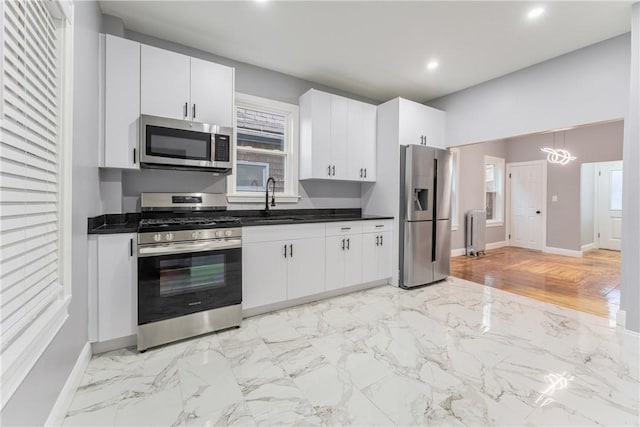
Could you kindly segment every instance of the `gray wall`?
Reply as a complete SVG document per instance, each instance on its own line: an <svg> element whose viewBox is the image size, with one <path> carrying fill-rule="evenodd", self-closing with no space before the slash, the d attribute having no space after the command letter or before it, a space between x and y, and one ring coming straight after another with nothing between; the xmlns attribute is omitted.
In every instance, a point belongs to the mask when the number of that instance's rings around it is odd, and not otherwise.
<svg viewBox="0 0 640 427"><path fill-rule="evenodd" d="M595 205L595 188L596 182L595 177L596 163L585 163L581 165L580 186L580 209L581 245L589 244L594 242Z"/></svg>
<svg viewBox="0 0 640 427"><path fill-rule="evenodd" d="M631 44L631 75L628 99L629 113L625 122L625 132L623 170L623 206L624 210L622 224L622 271L621 294L621 309L627 312L626 328L640 333L640 283L638 279L640 275L640 150L640 2L635 2L632 7Z"/></svg>
<svg viewBox="0 0 640 427"><path fill-rule="evenodd" d="M309 89L314 88L375 104L377 101L352 94L274 71L229 59L196 49L125 29L120 19L109 15L103 15L102 30L107 33L128 38L142 43L229 66L235 67L235 80L237 92L268 98L297 105L299 96ZM111 192L105 196L104 213L113 213L132 210L140 204L138 200L140 192L161 191L167 192L178 191L199 191L226 192L226 179L208 174L178 173L171 171L159 171L143 170L141 171L124 171L121 176L121 195L119 192L116 174L102 174L110 185L102 185ZM275 209L310 208L360 208L360 184L351 182L301 182L299 186L300 199L298 203L280 203ZM229 209L262 209L262 204L231 204ZM118 204L120 198L124 201Z"/></svg>
<svg viewBox="0 0 640 427"><path fill-rule="evenodd" d="M522 135L626 117L629 93L630 34L624 34L493 80L429 102L426 104L445 110L447 114L447 146L455 146Z"/></svg>
<svg viewBox="0 0 640 427"><path fill-rule="evenodd" d="M458 229L452 232L452 249L460 249L465 247L464 240L465 213L471 209L484 209L485 205L484 184L485 169L484 156L488 155L501 158L506 160L507 154L506 142L502 139L488 142L463 146L459 147L459 168L458 225ZM503 224L502 226L486 228L486 243L505 241L505 228Z"/></svg>
<svg viewBox="0 0 640 427"><path fill-rule="evenodd" d="M61 256L72 256L72 299L69 309L69 318L32 370L2 411L2 425L43 425L47 418L57 397L87 340L87 217L98 214L100 209L97 161L98 135L98 105L96 101L98 94L98 32L101 16L96 2L75 2L74 29L74 88L73 111L72 220L72 253Z"/></svg>
<svg viewBox="0 0 640 427"><path fill-rule="evenodd" d="M562 132L556 132L556 147L566 147L577 159L566 165L547 164L547 246L572 250L581 250L580 209L580 167L582 163L622 160L623 122L614 122L580 127L566 132L566 139ZM546 159L546 154L539 150L544 147L553 146L553 133L531 135L507 139L507 162L519 162ZM557 202L550 201L555 194L558 198Z"/></svg>

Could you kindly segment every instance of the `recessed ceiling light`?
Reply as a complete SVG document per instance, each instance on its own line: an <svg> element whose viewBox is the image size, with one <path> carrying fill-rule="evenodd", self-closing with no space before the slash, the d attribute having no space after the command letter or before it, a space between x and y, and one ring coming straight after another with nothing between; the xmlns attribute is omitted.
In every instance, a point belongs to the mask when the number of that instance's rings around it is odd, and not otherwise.
<svg viewBox="0 0 640 427"><path fill-rule="evenodd" d="M426 68L431 71L437 69L439 65L439 62L435 60L432 60L428 62Z"/></svg>
<svg viewBox="0 0 640 427"><path fill-rule="evenodd" d="M545 11L546 10L542 7L538 7L531 9L527 14L527 18L531 20L536 19L543 15Z"/></svg>

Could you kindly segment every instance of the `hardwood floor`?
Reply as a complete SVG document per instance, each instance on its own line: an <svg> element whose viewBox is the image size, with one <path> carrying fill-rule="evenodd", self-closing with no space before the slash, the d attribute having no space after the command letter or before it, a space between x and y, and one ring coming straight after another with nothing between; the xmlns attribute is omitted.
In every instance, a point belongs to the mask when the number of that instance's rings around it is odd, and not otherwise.
<svg viewBox="0 0 640 427"><path fill-rule="evenodd" d="M608 318L614 319L619 308L620 278L620 252L596 249L585 253L582 258L578 258L549 254L531 250L513 247L506 247L487 251L486 256L472 257L461 256L452 258L451 264L453 276L547 302Z"/></svg>

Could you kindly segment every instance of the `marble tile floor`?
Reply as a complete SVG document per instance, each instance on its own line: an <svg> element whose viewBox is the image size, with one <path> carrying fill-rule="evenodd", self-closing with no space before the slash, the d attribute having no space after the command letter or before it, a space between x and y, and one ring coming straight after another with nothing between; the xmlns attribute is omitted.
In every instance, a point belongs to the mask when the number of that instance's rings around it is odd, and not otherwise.
<svg viewBox="0 0 640 427"><path fill-rule="evenodd" d="M639 425L639 336L617 329L609 320L450 277L446 282L410 291L384 286L244 320L242 328L205 336L141 353L126 349L93 357L65 420L65 425L227 426L232 425L400 425L510 425L608 425Z"/></svg>

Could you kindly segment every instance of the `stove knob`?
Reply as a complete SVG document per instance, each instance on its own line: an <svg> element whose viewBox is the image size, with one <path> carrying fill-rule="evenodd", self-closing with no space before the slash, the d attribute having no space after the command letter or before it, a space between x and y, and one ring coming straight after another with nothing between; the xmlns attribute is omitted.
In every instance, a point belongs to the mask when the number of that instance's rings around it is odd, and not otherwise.
<svg viewBox="0 0 640 427"><path fill-rule="evenodd" d="M223 233L221 230L219 230L215 232L215 236L218 237L222 237Z"/></svg>
<svg viewBox="0 0 640 427"><path fill-rule="evenodd" d="M162 235L160 233L156 233L153 237L154 241L158 242L162 240Z"/></svg>
<svg viewBox="0 0 640 427"><path fill-rule="evenodd" d="M232 235L232 234L231 230L226 230L224 234L228 237Z"/></svg>
<svg viewBox="0 0 640 427"><path fill-rule="evenodd" d="M192 232L192 237L193 239L197 239L199 238L201 233L197 231L193 231L195 232Z"/></svg>
<svg viewBox="0 0 640 427"><path fill-rule="evenodd" d="M165 236L166 240L169 241L173 240L174 236L173 233L167 233Z"/></svg>

